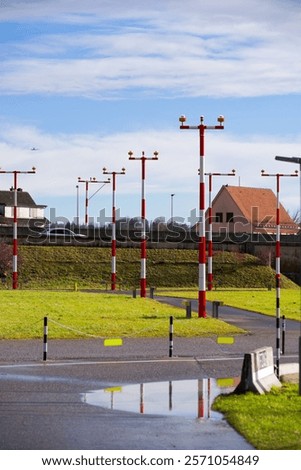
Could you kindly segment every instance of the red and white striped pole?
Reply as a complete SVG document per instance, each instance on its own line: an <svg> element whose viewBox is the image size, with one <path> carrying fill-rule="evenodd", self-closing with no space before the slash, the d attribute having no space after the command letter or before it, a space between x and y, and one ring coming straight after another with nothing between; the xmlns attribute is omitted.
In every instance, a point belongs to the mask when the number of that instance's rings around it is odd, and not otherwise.
<svg viewBox="0 0 301 470"><path fill-rule="evenodd" d="M276 177L276 193L277 197L276 210L276 236L275 259L275 269L276 273L275 276L276 298L276 374L279 379L280 375L280 358L281 352L280 341L281 337L280 320L280 301L281 279L281 274L280 261L281 257L280 240L281 227L280 224L280 177L294 177L298 176L298 170L292 174L271 174L265 173L265 169L261 171L261 176L271 176Z"/></svg>
<svg viewBox="0 0 301 470"><path fill-rule="evenodd" d="M85 225L88 226L89 222L88 209L89 199L92 199L90 198L89 197L89 184L92 183L98 183L98 184L102 183L106 184L110 182L110 179L109 179L105 181L99 181L94 177L92 178L91 176L89 180L85 180L80 177L78 177L78 182L85 183Z"/></svg>
<svg viewBox="0 0 301 470"><path fill-rule="evenodd" d="M85 183L85 225L87 226L89 221L88 218L88 201L89 203L88 194L88 187L89 183L87 180Z"/></svg>
<svg viewBox="0 0 301 470"><path fill-rule="evenodd" d="M12 277L12 285L13 289L17 289L18 287L18 243L17 232L18 230L17 225L18 227L17 214L18 210L17 205L17 173L15 170L14 175L14 196L13 219L13 261L12 266L13 270Z"/></svg>
<svg viewBox="0 0 301 470"><path fill-rule="evenodd" d="M140 160L142 164L142 169L141 178L142 182L141 193L141 220L142 224L141 243L141 262L140 285L140 297L146 297L146 245L146 210L145 187L145 164L146 160L158 160L158 152L154 151L154 157L146 157L143 151L142 156L137 158L133 157L133 152L129 150L128 154L129 156L129 160Z"/></svg>
<svg viewBox="0 0 301 470"><path fill-rule="evenodd" d="M18 238L17 234L18 230L18 209L17 194L18 190L17 177L18 174L33 174L37 171L34 166L31 171L18 171L16 170L12 171L8 171L0 170L0 173L9 173L14 175L14 179L13 190L14 195L13 218L13 250L12 271L12 288L17 290L18 286Z"/></svg>
<svg viewBox="0 0 301 470"><path fill-rule="evenodd" d="M204 173L209 176L209 194L208 217L208 223L209 227L208 234L208 275L207 274L208 281L207 285L208 291L211 291L213 287L213 251L212 228L212 224L213 220L212 211L212 176L235 176L235 171L233 168L232 173Z"/></svg>
<svg viewBox="0 0 301 470"><path fill-rule="evenodd" d="M111 290L116 290L116 175L125 175L125 168L122 168L121 172L108 172L106 168L103 168L103 174L108 174L112 175L112 225L111 248Z"/></svg>
<svg viewBox="0 0 301 470"><path fill-rule="evenodd" d="M198 304L198 316L204 318L206 317L206 248L205 225L205 184L204 171L205 141L205 130L220 130L224 129L224 117L220 115L217 119L220 125L214 126L210 126L204 125L204 116L200 117L201 124L197 126L190 126L184 125L186 118L185 116L181 116L179 120L181 124L179 129L195 129L199 130L200 148L199 177L199 221L198 226L199 248L199 281Z"/></svg>

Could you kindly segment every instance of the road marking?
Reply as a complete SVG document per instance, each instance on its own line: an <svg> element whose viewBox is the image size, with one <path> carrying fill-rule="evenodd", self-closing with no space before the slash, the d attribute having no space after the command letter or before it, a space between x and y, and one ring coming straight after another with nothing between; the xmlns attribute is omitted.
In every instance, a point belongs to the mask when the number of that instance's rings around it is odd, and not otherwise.
<svg viewBox="0 0 301 470"><path fill-rule="evenodd" d="M114 387L108 387L103 389L105 393L111 393L122 392L122 388L121 386L118 386Z"/></svg>
<svg viewBox="0 0 301 470"><path fill-rule="evenodd" d="M51 367L71 366L88 365L109 365L132 364L144 364L171 363L175 362L190 363L194 362L199 364L203 363L214 362L219 362L240 361L244 359L244 356L235 356L231 357L200 358L196 357L186 358L175 357L167 359L124 360L84 361L78 361L56 362L50 360L46 362L42 363L23 363L15 364L17 363L0 365L0 369L28 368ZM294 358L298 358L297 354L293 355L286 355L286 359Z"/></svg>
<svg viewBox="0 0 301 470"><path fill-rule="evenodd" d="M44 363L38 363L12 364L0 365L0 369L11 368L18 368L23 367L27 368L50 367L72 366L87 365L109 365L132 364L142 364L173 363L178 362L187 363L191 363L214 362L223 360L224 361L242 360L243 356L235 358L233 357L229 358L223 357L210 358L206 359L196 358L182 358L158 359L136 360L119 360L97 361L79 361L57 362L53 362L50 360Z"/></svg>
<svg viewBox="0 0 301 470"><path fill-rule="evenodd" d="M233 387L235 383L233 378L219 378L221 379L216 379L216 380L218 387Z"/></svg>
<svg viewBox="0 0 301 470"><path fill-rule="evenodd" d="M234 337L225 337L219 336L221 337L217 337L217 344L234 344Z"/></svg>
<svg viewBox="0 0 301 470"><path fill-rule="evenodd" d="M109 339L105 339L103 344L104 344L105 347L113 347L122 346L123 344L123 340L120 338L113 338Z"/></svg>

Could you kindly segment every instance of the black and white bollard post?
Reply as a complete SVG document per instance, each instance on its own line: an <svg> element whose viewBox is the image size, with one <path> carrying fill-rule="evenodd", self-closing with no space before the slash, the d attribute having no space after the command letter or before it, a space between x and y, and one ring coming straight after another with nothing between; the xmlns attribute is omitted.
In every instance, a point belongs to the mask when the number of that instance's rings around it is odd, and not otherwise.
<svg viewBox="0 0 301 470"><path fill-rule="evenodd" d="M169 357L172 357L173 355L173 316L170 316L169 333Z"/></svg>
<svg viewBox="0 0 301 470"><path fill-rule="evenodd" d="M47 359L48 341L48 321L47 317L44 317L44 327L43 344L43 361L46 361Z"/></svg>
<svg viewBox="0 0 301 470"><path fill-rule="evenodd" d="M283 315L282 318L282 351L281 351L284 356L285 353L285 340L286 326L286 322L285 315Z"/></svg>

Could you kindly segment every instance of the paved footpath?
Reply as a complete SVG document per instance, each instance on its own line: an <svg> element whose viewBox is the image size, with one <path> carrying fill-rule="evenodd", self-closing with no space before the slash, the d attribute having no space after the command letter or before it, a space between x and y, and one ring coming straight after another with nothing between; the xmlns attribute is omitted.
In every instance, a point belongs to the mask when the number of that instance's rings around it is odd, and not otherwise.
<svg viewBox="0 0 301 470"><path fill-rule="evenodd" d="M203 384L209 379L238 378L241 371L244 354L256 348L275 345L275 319L261 315L221 306L219 313L220 318L243 328L249 332L235 337L234 345L218 345L214 338L174 338L174 355L169 359L168 325L165 339L125 339L122 348L105 348L101 339L49 341L47 361L43 361L43 340L29 341L0 341L0 449L124 449L184 449L247 450L253 448L220 417L195 417L148 414L137 407L137 412L111 407L90 405L87 399L88 393L115 387L125 387L129 384L147 384L151 382L167 382L175 385L182 381L198 380ZM281 358L281 367L298 361L298 341L301 325L297 322L287 322L285 353ZM176 303L182 301L159 298L157 300Z"/></svg>

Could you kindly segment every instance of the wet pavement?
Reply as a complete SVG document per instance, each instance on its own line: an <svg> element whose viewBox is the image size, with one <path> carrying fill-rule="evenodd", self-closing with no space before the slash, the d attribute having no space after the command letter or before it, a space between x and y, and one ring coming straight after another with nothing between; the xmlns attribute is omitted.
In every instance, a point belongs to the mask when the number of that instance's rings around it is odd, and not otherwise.
<svg viewBox="0 0 301 470"><path fill-rule="evenodd" d="M191 380L191 377L202 377L202 369L196 360L159 359L136 361L60 361L31 364L8 365L0 367L0 414L1 418L0 435L1 449L128 449L248 449L253 448L220 417L211 416L208 407L208 391L205 387L206 379ZM112 406L99 401L98 395L104 393L109 399L110 404L119 399L115 397L122 389L128 397L128 390L135 403L132 408L127 406ZM174 391L166 393L159 389L159 403L155 404L156 410L148 408L153 397L149 398L149 387L155 387L167 381ZM181 391L184 407L180 414L167 415L162 402L167 401L169 406L178 406L178 394L183 382L186 377L186 390ZM192 414L186 407L190 407L192 393L194 397L196 413ZM201 389L196 391L196 382Z"/></svg>
<svg viewBox="0 0 301 470"><path fill-rule="evenodd" d="M216 394L223 390L228 393L233 385L229 381L236 381L240 375L244 354L257 348L275 345L275 319L227 307L220 307L220 318L249 330L247 334L236 336L234 344L218 345L215 338L174 338L174 355L169 359L168 325L166 338L157 339L124 339L123 347L105 348L101 339L57 341L50 341L47 362L42 360L43 341L0 341L0 449L197 449L234 450L253 449L245 439L233 430L221 416L212 412L210 405ZM281 367L298 361L298 340L301 325L297 322L287 322L285 354L281 358Z"/></svg>

